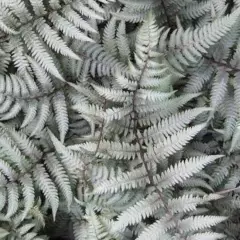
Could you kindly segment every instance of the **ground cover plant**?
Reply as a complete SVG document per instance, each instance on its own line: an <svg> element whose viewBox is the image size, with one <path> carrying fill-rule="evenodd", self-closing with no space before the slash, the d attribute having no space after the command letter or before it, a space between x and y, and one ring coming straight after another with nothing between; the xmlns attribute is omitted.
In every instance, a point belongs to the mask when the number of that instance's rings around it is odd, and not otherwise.
<svg viewBox="0 0 240 240"><path fill-rule="evenodd" d="M240 181L240 0L4 0L0 0L0 239L7 240L148 240L213 240L218 239L235 240L240 238L240 193L238 188Z"/></svg>

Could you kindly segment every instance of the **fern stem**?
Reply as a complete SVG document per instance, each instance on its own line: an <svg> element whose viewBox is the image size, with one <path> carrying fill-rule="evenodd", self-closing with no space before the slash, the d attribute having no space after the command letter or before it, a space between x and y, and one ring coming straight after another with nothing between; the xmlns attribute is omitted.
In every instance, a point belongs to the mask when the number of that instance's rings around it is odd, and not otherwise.
<svg viewBox="0 0 240 240"><path fill-rule="evenodd" d="M240 68L236 68L234 67L229 63L216 61L215 59L205 56L203 57L211 63L216 65L220 67L223 67L227 69L230 69L229 73L232 73L233 74L240 71Z"/></svg>

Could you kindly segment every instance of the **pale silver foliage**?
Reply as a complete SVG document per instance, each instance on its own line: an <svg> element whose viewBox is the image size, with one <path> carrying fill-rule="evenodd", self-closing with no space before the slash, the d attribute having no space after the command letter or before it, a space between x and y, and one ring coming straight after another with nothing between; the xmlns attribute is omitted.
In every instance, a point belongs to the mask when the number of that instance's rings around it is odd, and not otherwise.
<svg viewBox="0 0 240 240"><path fill-rule="evenodd" d="M240 0L218 0L55 0L0 0L0 224L0 240L46 240L53 237L65 237L77 240L215 240L225 238L231 240L239 238L239 194L236 188L240 181L239 159L240 141L240 77Z"/></svg>
<svg viewBox="0 0 240 240"><path fill-rule="evenodd" d="M99 95L99 103L90 96L86 96L89 103L77 104L72 108L100 127L95 129L93 136L88 136L84 142L72 146L71 149L83 154L106 166L98 175L93 182L93 191L89 193L99 202L104 199L97 207L95 202L88 203L82 194L78 197L80 205L84 205L99 209L102 213L99 218L108 216L109 225L102 219L101 224L95 227L97 233L101 229L100 240L103 235L108 239L111 235L116 239L126 239L133 226L142 228L136 234L136 239L168 239L172 237L178 239L189 236L189 232L205 229L207 234L208 229L227 219L225 217L208 215L195 217L184 217L183 213L198 211L197 206L209 201L221 199L220 195L200 197L200 188L213 189L206 183L204 172L201 176L201 170L207 165L224 156L222 155L198 156L185 159L181 158L181 152L192 139L207 126L207 122L189 127L189 123L204 112L214 112L214 106L210 108L189 109L180 113L178 109L201 94L187 94L182 97L177 97L175 92L170 88L172 82L179 74L169 62L163 46L166 40L166 32L158 28L152 15L150 13L136 34L136 42L134 56L134 61L129 61L129 72L127 76L118 71L115 78L108 82L103 81L101 85L91 85L94 92ZM119 206L131 191L142 194L136 198L129 198L130 204L126 202L120 209L120 214L111 211ZM172 195L179 185L186 189L186 193L174 199ZM83 235L87 237L94 220L86 213L88 224ZM208 235L214 239L217 239L225 235L212 232ZM176 164L170 164L169 157L176 159ZM187 190L188 187L196 188L196 193ZM104 206L108 207L107 213L103 214ZM152 216L155 220L146 224ZM108 215L117 217L116 222ZM199 48L199 54L206 51ZM118 54L112 48L113 55ZM199 177L194 177L195 173L199 173ZM193 224L187 223L193 218ZM105 37L110 35L105 31ZM107 25L107 32L111 25ZM180 161L176 154L180 154ZM108 200L112 196L114 200ZM114 201L114 205L108 205ZM193 233L192 238L197 237ZM76 224L75 235L77 230Z"/></svg>

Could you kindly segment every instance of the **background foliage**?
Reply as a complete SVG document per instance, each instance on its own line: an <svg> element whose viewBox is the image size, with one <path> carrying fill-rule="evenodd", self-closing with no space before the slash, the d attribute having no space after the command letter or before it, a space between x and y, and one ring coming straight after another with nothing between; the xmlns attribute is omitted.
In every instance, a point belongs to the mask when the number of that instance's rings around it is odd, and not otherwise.
<svg viewBox="0 0 240 240"><path fill-rule="evenodd" d="M239 239L240 233L239 211L240 207L239 193L240 171L239 165L240 145L240 0L38 0L0 0L0 240L16 240L73 239L78 240L192 240Z"/></svg>

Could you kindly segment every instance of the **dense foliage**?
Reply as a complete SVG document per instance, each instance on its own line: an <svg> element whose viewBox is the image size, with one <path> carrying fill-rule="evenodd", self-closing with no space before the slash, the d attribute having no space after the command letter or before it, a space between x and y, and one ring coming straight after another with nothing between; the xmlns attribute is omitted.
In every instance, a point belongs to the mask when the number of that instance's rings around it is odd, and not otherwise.
<svg viewBox="0 0 240 240"><path fill-rule="evenodd" d="M219 239L234 240L240 238L240 192L238 186L240 182L240 0L4 0L0 0L0 240L44 240L48 239L105 240L213 240Z"/></svg>

